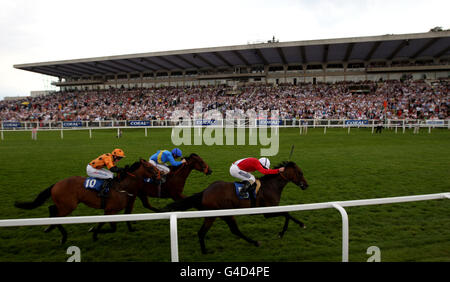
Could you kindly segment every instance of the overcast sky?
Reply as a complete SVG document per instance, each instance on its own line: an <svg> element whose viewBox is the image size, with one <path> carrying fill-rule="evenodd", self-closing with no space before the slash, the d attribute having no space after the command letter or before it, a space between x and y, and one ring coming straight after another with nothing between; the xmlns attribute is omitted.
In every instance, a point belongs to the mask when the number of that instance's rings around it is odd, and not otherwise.
<svg viewBox="0 0 450 282"><path fill-rule="evenodd" d="M450 28L450 1L446 0L377 0L332 0L291 0L229 0L225 1L203 0L182 0L146 1L130 0L123 1L107 0L0 0L0 100L5 96L28 96L32 90L47 90L53 78L13 68L14 64L28 63L136 53L246 44L250 41L267 41L274 36L282 42L289 41L426 32L437 25L446 29Z"/></svg>

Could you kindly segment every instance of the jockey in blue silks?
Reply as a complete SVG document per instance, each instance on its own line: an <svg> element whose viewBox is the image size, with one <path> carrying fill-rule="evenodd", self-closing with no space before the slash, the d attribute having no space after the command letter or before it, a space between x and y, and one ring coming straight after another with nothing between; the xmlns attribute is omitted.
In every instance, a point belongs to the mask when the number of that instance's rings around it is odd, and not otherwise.
<svg viewBox="0 0 450 282"><path fill-rule="evenodd" d="M176 161L176 159L182 156L182 151L178 148L176 148L171 151L165 150L159 150L154 154L150 157L149 162L156 166L164 176L170 172L168 165L169 164L172 166L179 166L186 162L186 160L184 159L180 161Z"/></svg>

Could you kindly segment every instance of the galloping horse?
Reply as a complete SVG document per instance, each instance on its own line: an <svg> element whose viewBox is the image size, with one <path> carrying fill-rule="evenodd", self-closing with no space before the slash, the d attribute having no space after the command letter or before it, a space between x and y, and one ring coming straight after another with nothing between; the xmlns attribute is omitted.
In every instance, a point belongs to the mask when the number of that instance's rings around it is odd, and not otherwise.
<svg viewBox="0 0 450 282"><path fill-rule="evenodd" d="M199 156L194 153L184 159L187 161L178 167L170 167L170 171L166 178L166 182L160 185L153 183L145 183L143 189L138 192L138 197L141 199L143 206L158 213L159 210L151 206L148 200L148 197L161 198L171 198L175 200L179 200L187 197L182 194L186 181L192 170L196 170L202 172L206 175L210 175L212 172L207 163ZM133 207L131 206L131 210L127 210L126 213L130 213Z"/></svg>
<svg viewBox="0 0 450 282"><path fill-rule="evenodd" d="M131 204L131 200L134 200L138 191L142 189L144 182L144 178L160 178L159 172L155 166L142 159L130 166L126 166L123 171L119 173L119 177L113 181L108 199L102 208L102 199L97 195L97 191L89 190L84 187L85 177L77 176L68 177L52 185L40 193L33 202L16 202L15 207L25 209L34 209L44 204L48 198L52 198L54 205L49 206L50 217L63 217L69 215L77 207L80 202L85 204L90 207L98 209L104 209L106 215L116 214ZM62 225L51 225L44 232L49 232L55 228L58 228L62 235L61 244L65 243L67 239L67 233ZM103 223L100 223L94 230L93 237L95 241ZM112 231L107 232L115 232L115 223L111 223ZM107 233L104 231L100 233Z"/></svg>
<svg viewBox="0 0 450 282"><path fill-rule="evenodd" d="M246 208L252 207L250 199L239 199L233 182L216 181L210 185L203 191L181 200L168 205L160 211L186 210L194 207L200 210L212 210L223 209ZM278 174L266 175L260 178L261 186L259 192L256 197L255 204L257 207L278 206L280 201L282 190L288 182L292 182L304 190L309 186L304 177L301 169L293 162L283 162L275 168L285 167L285 171ZM242 238L255 246L259 246L258 242L251 239L241 233L233 216L226 216L221 217L228 225L232 233ZM198 233L202 253L207 253L205 245L205 238L206 234L217 217L206 217L204 222ZM293 221L304 229L304 224L286 212L280 213L264 214L265 218L281 216L285 216L285 221L283 229L278 235L282 238L288 227L289 220Z"/></svg>

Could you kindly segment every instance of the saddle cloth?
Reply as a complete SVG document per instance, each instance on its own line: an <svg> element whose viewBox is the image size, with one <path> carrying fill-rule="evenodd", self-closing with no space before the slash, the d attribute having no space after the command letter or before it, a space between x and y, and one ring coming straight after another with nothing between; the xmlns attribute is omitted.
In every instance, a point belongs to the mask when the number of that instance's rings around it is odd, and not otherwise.
<svg viewBox="0 0 450 282"><path fill-rule="evenodd" d="M91 177L87 177L84 183L84 187L87 189L92 190L99 192L101 189L105 180ZM109 189L107 188L108 189L104 191L107 193L109 192Z"/></svg>
<svg viewBox="0 0 450 282"><path fill-rule="evenodd" d="M256 199L256 195L257 195L261 186L261 182L257 179L256 180L256 188L245 195L241 196L240 193L240 191L244 185L243 183L239 182L234 182L236 194L237 196L240 200L245 199L249 199L250 195L249 194L251 193L252 198Z"/></svg>

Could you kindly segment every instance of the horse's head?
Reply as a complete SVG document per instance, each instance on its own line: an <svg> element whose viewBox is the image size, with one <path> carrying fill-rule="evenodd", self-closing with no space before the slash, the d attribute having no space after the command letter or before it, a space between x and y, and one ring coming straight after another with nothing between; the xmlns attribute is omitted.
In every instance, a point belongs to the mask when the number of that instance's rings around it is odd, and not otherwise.
<svg viewBox="0 0 450 282"><path fill-rule="evenodd" d="M185 158L186 162L186 164L190 166L194 169L198 171L202 172L206 175L210 175L212 172L212 171L209 166L201 157L194 153L191 154L191 155Z"/></svg>
<svg viewBox="0 0 450 282"><path fill-rule="evenodd" d="M303 172L297 165L296 163L291 161L292 162L284 162L277 166L277 168L283 167L285 168L284 172L281 172L280 175L287 180L292 182L298 186L303 190L307 189L309 185L304 177Z"/></svg>

